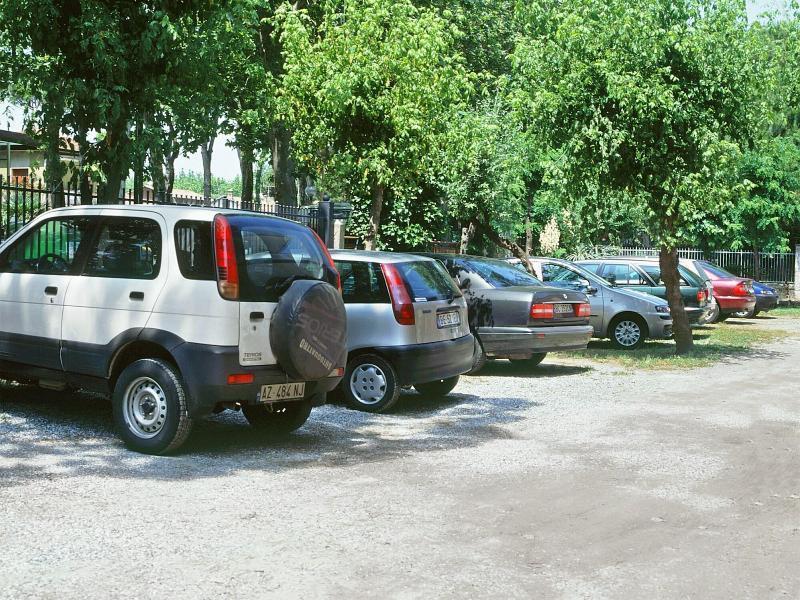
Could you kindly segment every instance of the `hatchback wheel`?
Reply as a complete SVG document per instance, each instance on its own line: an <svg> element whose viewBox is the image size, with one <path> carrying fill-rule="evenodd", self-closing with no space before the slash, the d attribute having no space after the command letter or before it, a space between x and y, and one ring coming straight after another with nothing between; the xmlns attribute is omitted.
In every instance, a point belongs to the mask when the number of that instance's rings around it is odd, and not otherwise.
<svg viewBox="0 0 800 600"><path fill-rule="evenodd" d="M140 452L158 455L170 453L178 449L188 438L193 423L188 414L187 393L183 382L175 367L162 359L142 359L134 362L123 371L116 382L113 397L113 416L121 437L129 448Z"/></svg>
<svg viewBox="0 0 800 600"><path fill-rule="evenodd" d="M348 363L345 375L341 384L346 398L351 406L360 410L370 412L383 412L389 410L399 399L400 392L395 371L391 364L380 356L369 354L364 354L356 357Z"/></svg>
<svg viewBox="0 0 800 600"><path fill-rule="evenodd" d="M629 316L624 316L616 318L611 324L609 329L611 341L613 346L618 349L632 350L642 346L646 337L644 326L640 320L635 317Z"/></svg>
<svg viewBox="0 0 800 600"><path fill-rule="evenodd" d="M284 404L278 407L269 407L265 405L244 405L241 410L250 425L271 435L279 436L287 435L301 427L309 418L312 407L310 401L301 401Z"/></svg>
<svg viewBox="0 0 800 600"><path fill-rule="evenodd" d="M433 397L443 397L450 393L456 386L459 380L459 376L449 378L420 384L415 384L414 387L420 394Z"/></svg>

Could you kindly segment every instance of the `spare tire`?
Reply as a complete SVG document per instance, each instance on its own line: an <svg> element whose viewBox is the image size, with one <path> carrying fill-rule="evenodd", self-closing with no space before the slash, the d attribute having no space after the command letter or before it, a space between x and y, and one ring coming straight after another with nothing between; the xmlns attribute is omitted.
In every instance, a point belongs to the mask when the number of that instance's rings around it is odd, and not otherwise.
<svg viewBox="0 0 800 600"><path fill-rule="evenodd" d="M347 355L346 339L347 323L345 309L341 295L336 288L327 283L317 280L301 280L295 281L281 297L271 319L270 342L272 350L280 366L291 378L301 381L317 380L329 377L333 370L345 366Z"/></svg>

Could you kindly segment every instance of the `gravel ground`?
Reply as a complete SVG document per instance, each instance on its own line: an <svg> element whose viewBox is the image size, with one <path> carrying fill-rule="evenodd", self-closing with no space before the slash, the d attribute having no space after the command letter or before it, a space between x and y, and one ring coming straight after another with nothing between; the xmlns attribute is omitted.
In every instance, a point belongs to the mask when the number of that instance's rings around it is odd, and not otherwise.
<svg viewBox="0 0 800 600"><path fill-rule="evenodd" d="M309 423L286 443L268 442L250 430L240 415L226 414L199 423L184 452L177 457L157 458L128 453L112 434L110 408L103 400L18 387L0 387L0 598L85 598L352 597L688 598L800 598L800 345L795 338L753 352L750 358L685 372L625 372L608 365L550 363L531 373L499 361L479 377L465 378L450 398L433 401L408 393L394 415L373 416L330 405L314 412ZM769 324L800 333L800 320L778 319Z"/></svg>

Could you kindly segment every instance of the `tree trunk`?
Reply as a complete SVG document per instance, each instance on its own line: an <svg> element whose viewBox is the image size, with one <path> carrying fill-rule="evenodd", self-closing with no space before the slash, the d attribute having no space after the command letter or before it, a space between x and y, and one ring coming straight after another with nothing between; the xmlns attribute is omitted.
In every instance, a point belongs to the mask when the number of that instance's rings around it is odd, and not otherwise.
<svg viewBox="0 0 800 600"><path fill-rule="evenodd" d="M172 201L175 177L175 163L180 152L172 152L166 158L165 165L166 169L165 186L166 197Z"/></svg>
<svg viewBox="0 0 800 600"><path fill-rule="evenodd" d="M462 228L461 241L460 239L459 252L461 254L467 254L470 241L474 235L475 231L475 223L471 221L467 227Z"/></svg>
<svg viewBox="0 0 800 600"><path fill-rule="evenodd" d="M295 166L291 153L289 132L283 124L279 124L274 127L271 142L272 163L275 191L275 200L277 204L292 206L296 205L298 194L297 184L294 176Z"/></svg>
<svg viewBox="0 0 800 600"><path fill-rule="evenodd" d="M104 204L119 204L121 186L130 171L130 142L128 126L128 119L126 115L120 115L108 128L107 136L104 142L102 166L106 180L100 199Z"/></svg>
<svg viewBox="0 0 800 600"><path fill-rule="evenodd" d="M488 224L475 221L476 228L491 241L497 245L511 252L516 258L520 259L528 272L535 275L533 265L524 248L515 242L505 239Z"/></svg>
<svg viewBox="0 0 800 600"><path fill-rule="evenodd" d="M158 202L172 201L166 193L166 181L163 168L164 160L163 151L159 140L151 146L149 159L155 197Z"/></svg>
<svg viewBox="0 0 800 600"><path fill-rule="evenodd" d="M527 199L525 223L525 252L528 257L532 254L533 246L533 234L531 224L531 220L530 216L531 212L531 200L529 195Z"/></svg>
<svg viewBox="0 0 800 600"><path fill-rule="evenodd" d="M88 135L86 126L80 126L77 133L77 142L80 155L80 167L78 173L78 180L80 199L81 205L91 205L93 201L92 194L92 187L90 177L85 163L88 152Z"/></svg>
<svg viewBox="0 0 800 600"><path fill-rule="evenodd" d="M676 345L676 354L681 355L691 352L693 348L693 337L684 305L680 289L680 276L678 270L679 259L677 249L662 245L660 249L660 264L661 278L666 286L667 299L673 321L673 335Z"/></svg>
<svg viewBox="0 0 800 600"><path fill-rule="evenodd" d="M385 189L382 185L375 185L372 189L372 201L370 209L369 226L369 230L365 240L365 250L376 250L377 246L378 236L380 228L380 221L384 199Z"/></svg>
<svg viewBox="0 0 800 600"><path fill-rule="evenodd" d="M204 199L206 203L210 203L212 190L211 189L212 180L211 169L211 164L213 152L214 138L212 138L201 144L200 149L203 166L203 177Z"/></svg>
<svg viewBox="0 0 800 600"><path fill-rule="evenodd" d="M253 197L253 149L247 146L237 148L240 165L242 185L241 198L241 208L248 210L252 209Z"/></svg>
<svg viewBox="0 0 800 600"><path fill-rule="evenodd" d="M60 157L60 117L56 111L47 111L44 124L45 132L45 177L47 189L50 191L52 208L64 207L65 201L63 181L66 169Z"/></svg>

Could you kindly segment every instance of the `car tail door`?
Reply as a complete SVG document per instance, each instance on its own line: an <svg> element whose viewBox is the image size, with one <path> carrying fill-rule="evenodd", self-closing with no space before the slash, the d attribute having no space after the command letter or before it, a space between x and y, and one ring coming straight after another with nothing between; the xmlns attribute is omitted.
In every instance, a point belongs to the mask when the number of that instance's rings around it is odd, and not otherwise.
<svg viewBox="0 0 800 600"><path fill-rule="evenodd" d="M469 331L466 302L457 286L440 262L433 260L415 260L383 264L384 275L391 294L394 288L402 285L412 308L416 343L428 343L456 339L467 335Z"/></svg>

